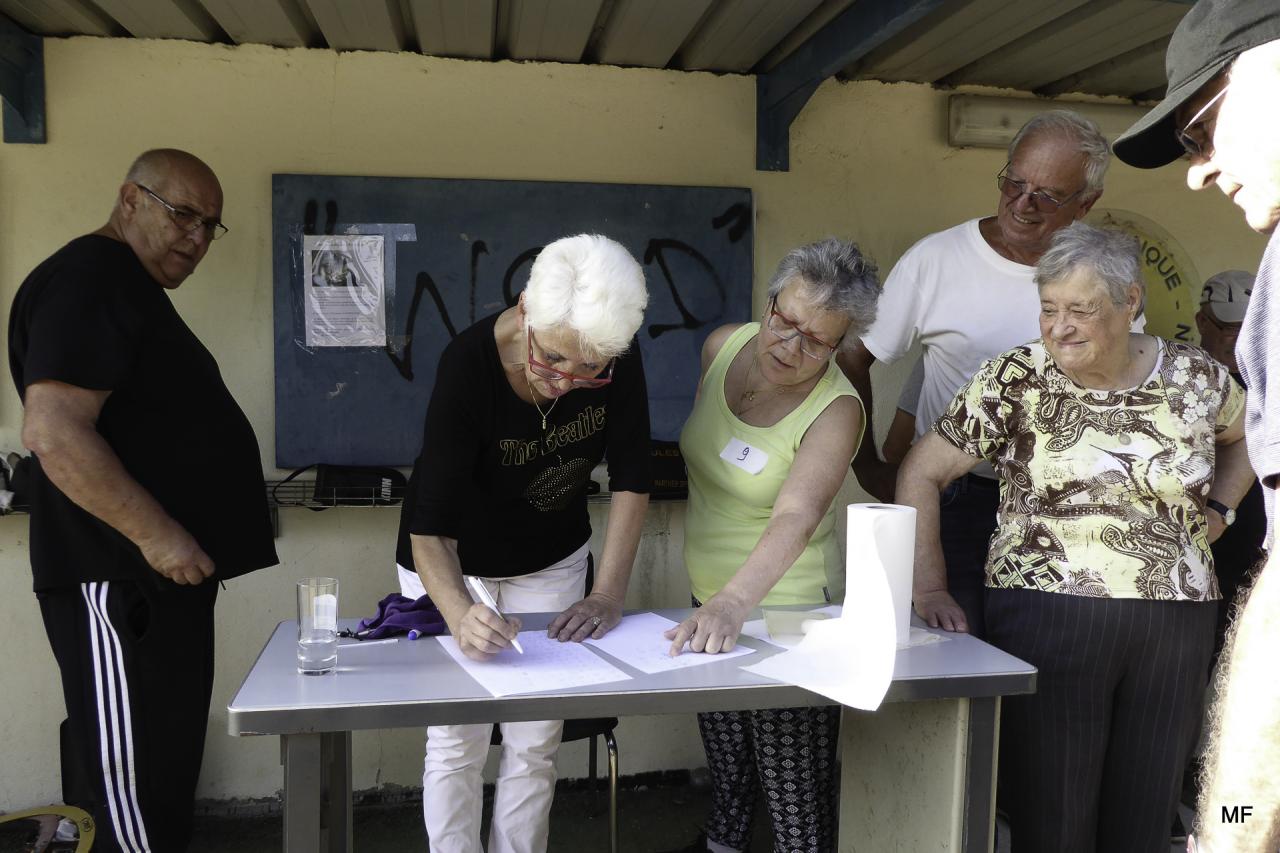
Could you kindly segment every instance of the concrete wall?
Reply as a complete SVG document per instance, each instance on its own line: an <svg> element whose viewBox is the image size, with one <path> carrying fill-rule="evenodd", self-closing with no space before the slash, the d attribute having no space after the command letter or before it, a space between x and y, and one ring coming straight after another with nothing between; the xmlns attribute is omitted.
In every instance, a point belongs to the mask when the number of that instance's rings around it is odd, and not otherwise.
<svg viewBox="0 0 1280 853"><path fill-rule="evenodd" d="M756 282L756 303L773 264L791 246L832 233L854 236L886 271L908 246L925 234L995 210L994 176L1005 161L1001 151L949 149L945 141L946 94L922 86L827 82L792 127L790 173L754 171L754 81L749 77L545 64L479 63L396 55L79 38L46 41L49 145L0 145L0 303L7 306L24 274L63 242L102 224L130 158L148 147L175 146L197 152L219 172L226 194L225 218L232 231L174 298L184 317L220 360L225 377L256 428L268 469L273 463L270 175L283 172L747 186L756 201ZM282 784L275 740L226 736L224 708L272 626L293 614L292 582L303 575L333 575L343 580L342 615L365 615L395 584L392 566L396 511L339 508L323 514L282 510L281 566L231 583L218 605L218 666L201 797L271 796ZM56 723L63 713L56 671L30 590L26 517L0 518L0 686L10 698L0 719L0 811L58 800ZM1192 198L1176 168L1147 173L1117 166L1102 205L1132 210L1160 223L1182 243L1203 273L1235 266L1253 269L1263 245L1216 192ZM650 517L629 601L630 606L674 606L688 601L680 554L681 510L658 506ZM702 760L691 718L626 720L620 737L624 773L697 766ZM358 734L355 743L355 787L419 783L422 736L418 730ZM0 384L0 448L18 448L22 411L8 382ZM893 401L908 364L900 363L876 373L878 399ZM563 751L562 772L581 776L585 751L576 746ZM876 421L882 434L892 407L881 404Z"/></svg>

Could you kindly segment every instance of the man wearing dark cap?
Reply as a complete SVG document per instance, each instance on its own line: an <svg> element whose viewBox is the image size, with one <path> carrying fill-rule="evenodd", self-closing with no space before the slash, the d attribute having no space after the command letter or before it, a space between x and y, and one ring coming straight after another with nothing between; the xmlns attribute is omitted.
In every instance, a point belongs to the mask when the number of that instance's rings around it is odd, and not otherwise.
<svg viewBox="0 0 1280 853"><path fill-rule="evenodd" d="M74 239L38 266L17 290L9 319L9 368L25 409L21 440L32 451L30 549L34 585L50 644L60 670L67 715L60 732L63 800L87 810L96 819L96 853L185 850L191 837L194 796L202 758L213 679L214 606L219 581L277 563L255 433L220 376L217 363L179 316L167 295L192 274L223 227L221 186L209 166L184 151L157 149L138 156L125 177L108 222L96 232Z"/></svg>
<svg viewBox="0 0 1280 853"><path fill-rule="evenodd" d="M1267 544L1269 558L1235 626L1213 722L1196 833L1188 848L1224 853L1273 853L1280 848L1280 684L1275 659L1280 646L1280 568L1275 567L1276 488L1280 485L1280 241L1276 227L1280 220L1280 3L1275 0L1200 0L1185 16L1170 41L1167 56L1168 91L1163 101L1115 142L1114 151L1120 160L1146 169L1189 157L1188 184L1194 190L1215 184L1242 210L1250 228L1272 235L1260 265L1235 352L1248 389L1246 431L1250 458L1262 484L1268 521Z"/></svg>

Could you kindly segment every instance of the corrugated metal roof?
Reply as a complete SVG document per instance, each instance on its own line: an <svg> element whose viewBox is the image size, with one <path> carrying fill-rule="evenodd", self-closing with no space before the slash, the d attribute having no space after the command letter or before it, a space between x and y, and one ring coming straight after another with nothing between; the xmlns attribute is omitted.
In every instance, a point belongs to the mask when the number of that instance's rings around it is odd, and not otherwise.
<svg viewBox="0 0 1280 853"><path fill-rule="evenodd" d="M439 56L610 64L734 73L762 73L780 64L842 12L873 0L0 0L0 12L36 35L86 35L186 39L209 42L325 47L340 50L412 51ZM943 85L982 84L1053 94L1075 92L1132 97L1158 95L1163 82L1163 53L1169 34L1191 4L1188 0L946 0L921 20L886 41L840 74L844 78L923 82Z"/></svg>
<svg viewBox="0 0 1280 853"><path fill-rule="evenodd" d="M528 60L757 74L757 168L788 169L789 126L818 85L828 77L922 82L947 87L973 83L1055 96L1074 92L1145 99L1161 96L1164 86L1163 56L1169 37L1193 0L0 0L0 93L6 101L5 141L44 142L42 43L39 36L95 35L397 52L488 60Z"/></svg>

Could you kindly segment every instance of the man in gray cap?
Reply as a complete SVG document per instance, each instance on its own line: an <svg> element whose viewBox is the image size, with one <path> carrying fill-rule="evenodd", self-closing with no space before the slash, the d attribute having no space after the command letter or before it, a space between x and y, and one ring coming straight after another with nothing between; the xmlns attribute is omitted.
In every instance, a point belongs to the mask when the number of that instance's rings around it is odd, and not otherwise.
<svg viewBox="0 0 1280 853"><path fill-rule="evenodd" d="M1250 459L1262 483L1268 521L1267 548L1275 554L1275 492L1280 483L1280 237L1276 236L1280 213L1280 4L1275 0L1200 0L1185 16L1170 41L1166 63L1169 84L1165 99L1114 143L1114 152L1121 161L1144 168L1156 168L1186 155L1190 161L1187 180L1193 190L1216 184L1243 211L1250 228L1272 235L1258 272L1235 352L1248 389L1246 428ZM1218 704L1212 716L1211 744L1197 820L1198 850L1239 853L1273 853L1280 848L1280 679L1276 678L1275 654L1280 647L1280 570L1268 560L1235 627Z"/></svg>
<svg viewBox="0 0 1280 853"><path fill-rule="evenodd" d="M1216 274L1207 279L1202 289L1200 308L1195 317L1197 328L1200 334L1200 345L1215 359L1227 367L1234 376L1240 381L1235 349L1248 306L1255 279L1254 274L1241 270L1227 270Z"/></svg>

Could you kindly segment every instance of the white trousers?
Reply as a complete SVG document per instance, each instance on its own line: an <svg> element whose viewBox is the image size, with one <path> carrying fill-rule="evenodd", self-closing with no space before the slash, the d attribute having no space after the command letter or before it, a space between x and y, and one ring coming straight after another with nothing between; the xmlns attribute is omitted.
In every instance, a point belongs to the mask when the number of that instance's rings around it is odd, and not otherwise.
<svg viewBox="0 0 1280 853"><path fill-rule="evenodd" d="M547 849L550 811L556 778L555 757L560 743L563 721L500 723L502 742L487 853L543 853ZM423 779L423 812L431 853L481 853L480 839L483 782L482 774L494 724L428 726ZM561 611L584 596L589 543L564 560L537 573L513 578L482 579L504 614ZM412 599L426 593L417 574L397 565L402 594Z"/></svg>

